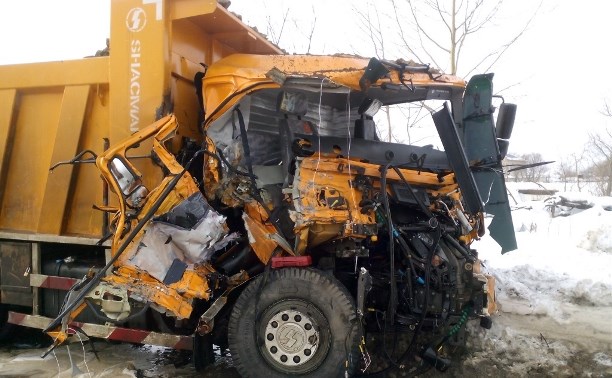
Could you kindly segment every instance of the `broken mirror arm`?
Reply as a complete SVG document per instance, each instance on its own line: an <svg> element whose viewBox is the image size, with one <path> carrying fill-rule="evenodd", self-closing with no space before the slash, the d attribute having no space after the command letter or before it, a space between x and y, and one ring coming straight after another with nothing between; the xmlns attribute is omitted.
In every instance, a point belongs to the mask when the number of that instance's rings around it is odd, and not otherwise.
<svg viewBox="0 0 612 378"><path fill-rule="evenodd" d="M62 165L71 165L89 163L95 163L97 158L97 154L90 150L84 150L71 159L66 161L61 161L56 163L50 167L49 171L53 171L56 168ZM91 154L92 158L83 158L87 154Z"/></svg>

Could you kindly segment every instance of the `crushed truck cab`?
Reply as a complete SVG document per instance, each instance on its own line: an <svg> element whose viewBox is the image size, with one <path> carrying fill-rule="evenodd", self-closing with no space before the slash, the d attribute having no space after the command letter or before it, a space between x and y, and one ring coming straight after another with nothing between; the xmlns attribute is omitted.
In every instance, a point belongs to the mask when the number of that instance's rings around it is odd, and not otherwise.
<svg viewBox="0 0 612 378"><path fill-rule="evenodd" d="M516 248L501 163L508 139L498 140L499 130L511 128L507 116L495 125L492 101L492 75L478 75L468 82L414 62L370 60L352 56L274 56L233 54L209 66L200 86L202 120L199 137L184 133L174 114L167 115L96 157L95 164L116 198L116 207L103 208L112 214L111 256L106 267L84 279L74 287L62 312L46 329L59 343L67 338L67 327L86 306L107 323L123 324L143 311L154 311L171 320L175 333L195 335L194 360L202 361L214 344L229 348L236 367L242 376L339 376L398 368L416 374L433 367L444 372L451 364L453 347L463 344L466 321L479 318L484 327L490 326L490 316L495 310L493 278L482 272L478 254L470 245L486 233L485 214L494 215L489 231L504 252ZM380 141L374 117L381 107L420 105L428 101L438 101L430 117L444 149ZM145 162L154 168L138 169Z"/></svg>

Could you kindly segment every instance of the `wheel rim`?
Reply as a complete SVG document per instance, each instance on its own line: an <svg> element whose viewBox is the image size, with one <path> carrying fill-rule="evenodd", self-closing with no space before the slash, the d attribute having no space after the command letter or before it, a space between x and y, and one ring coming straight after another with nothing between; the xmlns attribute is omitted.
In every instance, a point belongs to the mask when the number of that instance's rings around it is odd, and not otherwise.
<svg viewBox="0 0 612 378"><path fill-rule="evenodd" d="M326 319L318 309L300 300L285 300L273 305L263 313L260 335L263 340L261 350L264 357L278 370L285 372L303 373L314 369L321 364L329 350L329 325Z"/></svg>

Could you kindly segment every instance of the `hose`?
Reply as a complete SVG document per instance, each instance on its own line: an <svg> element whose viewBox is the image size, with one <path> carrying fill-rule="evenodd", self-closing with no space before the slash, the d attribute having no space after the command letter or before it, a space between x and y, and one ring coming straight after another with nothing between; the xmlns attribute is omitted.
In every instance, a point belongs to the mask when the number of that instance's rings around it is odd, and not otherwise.
<svg viewBox="0 0 612 378"><path fill-rule="evenodd" d="M394 230L393 222L390 209L386 184L386 178L389 167L391 167L391 163L389 163L383 167L381 174L381 192L383 203L385 209L388 228L389 245L390 273L390 297L388 309L390 311L388 322L394 325L396 307L397 305L397 300L395 272L395 266L394 235L398 232Z"/></svg>

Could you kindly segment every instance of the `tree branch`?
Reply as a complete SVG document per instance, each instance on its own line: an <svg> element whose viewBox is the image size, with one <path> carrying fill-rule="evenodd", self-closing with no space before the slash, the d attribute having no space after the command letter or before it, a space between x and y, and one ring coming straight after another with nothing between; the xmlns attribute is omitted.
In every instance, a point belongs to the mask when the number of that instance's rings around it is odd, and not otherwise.
<svg viewBox="0 0 612 378"><path fill-rule="evenodd" d="M416 52L411 46L411 45L407 40L405 36L403 28L399 18L397 8L398 8L395 2L395 0L391 0L392 5L394 10L394 15L396 23L400 32L400 38L402 41L406 50L416 58L420 63L424 63L424 62Z"/></svg>
<svg viewBox="0 0 612 378"><path fill-rule="evenodd" d="M409 0L409 4L413 17L414 20L419 31L432 43L437 47L442 50L448 53L450 50L439 43L433 38L427 32L420 24L416 15L414 7L412 6L412 2L413 1Z"/></svg>

